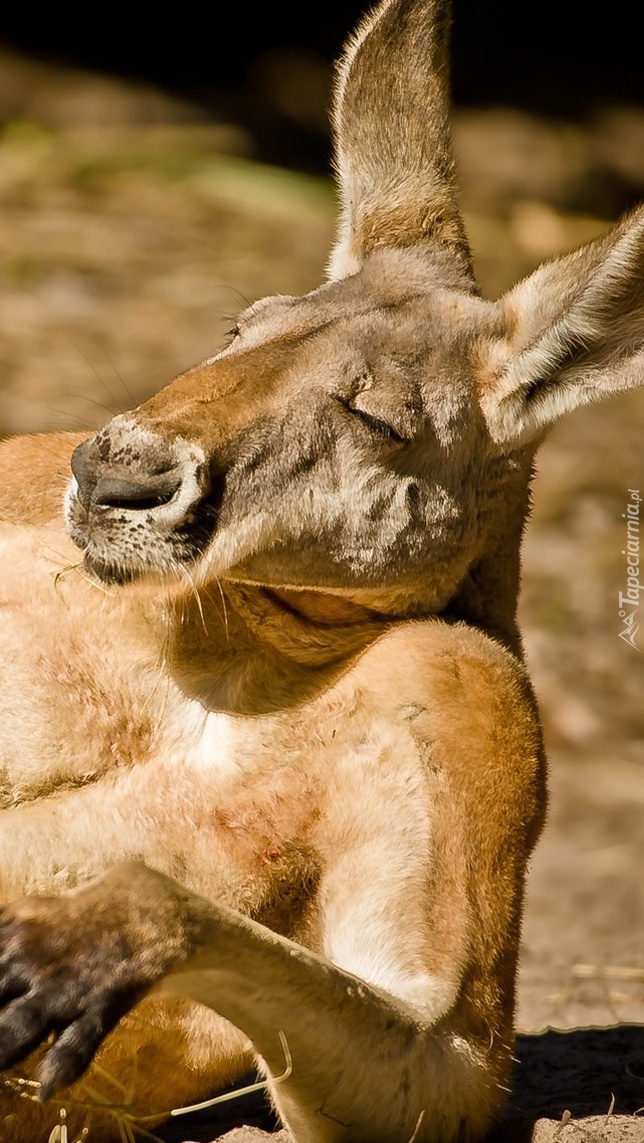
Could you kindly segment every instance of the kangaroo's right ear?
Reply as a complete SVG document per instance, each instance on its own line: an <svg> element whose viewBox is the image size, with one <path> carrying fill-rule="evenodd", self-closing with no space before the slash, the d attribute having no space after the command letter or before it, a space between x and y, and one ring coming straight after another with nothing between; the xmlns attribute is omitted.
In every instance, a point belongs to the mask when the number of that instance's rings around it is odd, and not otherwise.
<svg viewBox="0 0 644 1143"><path fill-rule="evenodd" d="M363 21L349 43L339 64L332 121L335 139L335 160L341 200L339 235L330 260L330 277L339 279L357 271L364 257L375 249L385 247L439 248L450 253L464 289L474 289L470 254L457 201L449 120L448 63L449 0L383 0Z"/></svg>
<svg viewBox="0 0 644 1143"><path fill-rule="evenodd" d="M516 447L538 439L549 426L570 410L627 389L644 386L644 205L630 214L598 240L543 265L503 297L498 304L504 335L480 348L483 363L482 406L492 438L503 447Z"/></svg>

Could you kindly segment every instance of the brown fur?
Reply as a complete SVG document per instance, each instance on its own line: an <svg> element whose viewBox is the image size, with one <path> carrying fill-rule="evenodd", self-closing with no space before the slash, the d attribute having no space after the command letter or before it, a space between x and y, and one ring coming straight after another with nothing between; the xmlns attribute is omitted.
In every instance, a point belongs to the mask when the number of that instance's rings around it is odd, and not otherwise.
<svg viewBox="0 0 644 1143"><path fill-rule="evenodd" d="M300 1143L481 1140L501 1113L510 1067L516 966L526 866L546 813L545 766L538 720L516 625L519 559L534 453L548 425L574 406L642 382L644 210L636 211L600 241L543 267L496 304L478 298L456 197L447 121L445 4L440 0L387 0L362 24L341 63L334 116L342 213L329 281L305 298L269 297L243 314L231 345L86 441L74 434L9 441L0 450L0 673L0 888L7 905L0 914L0 1065L39 1080L69 1106L69 1125L92 1121L92 1143L119 1138L112 1113L78 1108L78 1100L119 1099L133 1116L158 1116L229 1081L254 1059L265 1072L277 1109ZM20 1099L9 1071L0 1102L3 1143L39 1142L57 1120L57 1105ZM282 1084L285 1045L293 1070Z"/></svg>

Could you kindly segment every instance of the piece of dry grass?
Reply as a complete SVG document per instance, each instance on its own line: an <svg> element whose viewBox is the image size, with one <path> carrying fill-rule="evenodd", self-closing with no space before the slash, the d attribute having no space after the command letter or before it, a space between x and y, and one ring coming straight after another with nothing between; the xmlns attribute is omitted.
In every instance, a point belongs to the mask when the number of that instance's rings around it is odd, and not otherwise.
<svg viewBox="0 0 644 1143"><path fill-rule="evenodd" d="M61 1109L59 1114L60 1120L59 1124L55 1126L49 1136L48 1143L71 1143L73 1142L69 1139L66 1121L67 1114L65 1109ZM82 1143L87 1137L90 1129L86 1127L82 1129L81 1133L76 1138L73 1143Z"/></svg>
<svg viewBox="0 0 644 1143"><path fill-rule="evenodd" d="M631 966L609 965L597 965L580 963L573 966L572 973L574 977L582 979L604 978L628 981L644 982L644 968Z"/></svg>
<svg viewBox="0 0 644 1143"><path fill-rule="evenodd" d="M70 1138L67 1123L68 1108L84 1108L90 1116L106 1116L114 1121L122 1143L135 1143L139 1140L146 1140L150 1143L163 1143L145 1125L203 1110L268 1088L268 1081L261 1081L196 1104L162 1111L150 1116L134 1116L130 1110L133 1104L136 1084L136 1062L130 1080L127 1086L96 1064L94 1066L99 1076L118 1090L123 1098L117 1103L86 1083L82 1087L82 1091L87 1094L88 1099L49 1100L50 1104L59 1104L59 1120L50 1133L47 1143L83 1143L90 1138L92 1124L85 1126L74 1139ZM4 1084L20 1098L38 1101L39 1081L18 1077L4 1078ZM284 1071L271 1081L276 1084L284 1083L292 1073L292 1057L285 1033L280 1030L278 1036L284 1056Z"/></svg>

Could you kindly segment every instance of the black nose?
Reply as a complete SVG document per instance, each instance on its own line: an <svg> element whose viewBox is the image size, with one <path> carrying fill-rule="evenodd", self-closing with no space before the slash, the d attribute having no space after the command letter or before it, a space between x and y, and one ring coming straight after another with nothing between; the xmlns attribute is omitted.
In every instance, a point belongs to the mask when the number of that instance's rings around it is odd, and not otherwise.
<svg viewBox="0 0 644 1143"><path fill-rule="evenodd" d="M100 470L103 466L96 459L93 441L87 441L76 448L72 454L71 467L78 486L78 498L85 508L119 508L134 511L149 510L168 503L179 489L182 482L178 468L175 464L151 473L122 474L101 475Z"/></svg>
<svg viewBox="0 0 644 1143"><path fill-rule="evenodd" d="M111 508L125 508L131 510L148 510L168 503L179 489L182 481L175 470L142 481L113 477L105 477L98 480L91 495L91 503L93 507Z"/></svg>

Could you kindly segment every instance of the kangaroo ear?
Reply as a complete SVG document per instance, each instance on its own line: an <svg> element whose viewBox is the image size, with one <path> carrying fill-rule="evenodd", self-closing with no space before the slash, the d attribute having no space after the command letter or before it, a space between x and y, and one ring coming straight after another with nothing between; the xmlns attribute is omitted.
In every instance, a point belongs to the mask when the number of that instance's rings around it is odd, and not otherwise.
<svg viewBox="0 0 644 1143"><path fill-rule="evenodd" d="M549 425L574 408L644 384L644 207L640 207L604 236L570 254L543 265L499 301L506 336L486 348L486 368L482 404L492 437L500 444L520 445L538 437Z"/></svg>
<svg viewBox="0 0 644 1143"><path fill-rule="evenodd" d="M363 21L349 43L338 67L332 123L334 129L335 159L341 202L339 236L330 261L330 277L340 278L356 272L365 256L379 247L437 247L449 252L458 265L466 289L473 289L471 259L456 198L454 170L449 123L448 60L449 0L383 0Z"/></svg>

